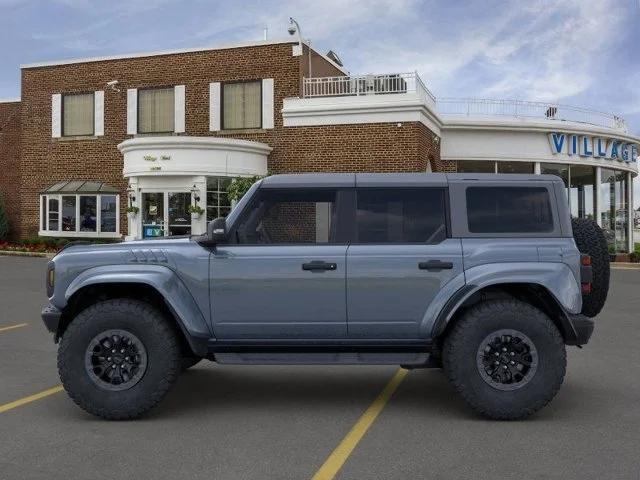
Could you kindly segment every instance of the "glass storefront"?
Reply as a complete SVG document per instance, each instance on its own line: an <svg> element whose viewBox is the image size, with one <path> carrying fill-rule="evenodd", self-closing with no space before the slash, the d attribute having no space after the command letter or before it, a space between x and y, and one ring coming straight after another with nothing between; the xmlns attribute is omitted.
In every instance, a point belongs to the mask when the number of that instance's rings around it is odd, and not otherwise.
<svg viewBox="0 0 640 480"><path fill-rule="evenodd" d="M500 161L502 162L497 162L497 173L507 173L530 174L534 173L534 162L504 162Z"/></svg>
<svg viewBox="0 0 640 480"><path fill-rule="evenodd" d="M496 162L492 161L480 161L467 160L463 161L457 161L457 172L462 173L496 173Z"/></svg>
<svg viewBox="0 0 640 480"><path fill-rule="evenodd" d="M549 163L540 163L540 174L550 174L558 176L563 180L567 189L568 200L571 213L574 217L596 219L596 171L595 167L580 165L554 164Z"/></svg>
<svg viewBox="0 0 640 480"><path fill-rule="evenodd" d="M601 168L601 175L600 193L601 207L601 226L605 232L611 253L626 252L628 249L628 230L629 226L628 209L628 200L629 195L628 188L628 173L609 169Z"/></svg>

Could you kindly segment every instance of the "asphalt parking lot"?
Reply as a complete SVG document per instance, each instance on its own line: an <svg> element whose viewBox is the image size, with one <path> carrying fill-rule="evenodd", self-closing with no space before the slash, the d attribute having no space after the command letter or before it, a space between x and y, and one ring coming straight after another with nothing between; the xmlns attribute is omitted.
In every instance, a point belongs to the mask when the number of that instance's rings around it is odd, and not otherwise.
<svg viewBox="0 0 640 480"><path fill-rule="evenodd" d="M3 411L3 406L59 385L55 362L56 347L38 317L45 299L43 282L45 259L0 257L0 479L311 479L393 377L397 367L242 367L202 364L185 373L164 402L145 419L129 422L107 422L85 414L62 391ZM569 348L568 370L564 386L552 404L528 420L520 422L491 422L474 415L450 388L439 370L415 370L408 373L337 474L338 479L382 479L447 478L500 479L556 478L640 479L640 270L615 270L612 274L612 288L606 309L598 318L593 340L585 349Z"/></svg>

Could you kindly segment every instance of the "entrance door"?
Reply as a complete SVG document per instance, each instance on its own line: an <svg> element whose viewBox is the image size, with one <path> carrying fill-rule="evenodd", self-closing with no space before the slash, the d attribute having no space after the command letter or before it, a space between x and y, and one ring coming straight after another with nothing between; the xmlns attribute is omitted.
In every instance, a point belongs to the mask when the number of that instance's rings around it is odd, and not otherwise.
<svg viewBox="0 0 640 480"><path fill-rule="evenodd" d="M419 326L432 300L447 282L463 271L460 239L447 238L445 198L446 189L441 187L423 187L419 188L370 189L364 188L357 189L357 211L354 243L349 246L347 256L347 303L349 336L353 338L391 339L395 338L420 339Z"/></svg>
<svg viewBox="0 0 640 480"><path fill-rule="evenodd" d="M228 339L319 339L346 336L345 261L347 244L338 228L338 205L340 196L336 189L306 189L302 190L260 190L242 218L233 225L230 233L233 244L217 246L211 257L210 268L212 294L211 309L216 337Z"/></svg>
<svg viewBox="0 0 640 480"><path fill-rule="evenodd" d="M148 238L179 235L189 235L191 232L191 216L187 210L191 200L191 194L188 192L142 192L142 234L143 238Z"/></svg>

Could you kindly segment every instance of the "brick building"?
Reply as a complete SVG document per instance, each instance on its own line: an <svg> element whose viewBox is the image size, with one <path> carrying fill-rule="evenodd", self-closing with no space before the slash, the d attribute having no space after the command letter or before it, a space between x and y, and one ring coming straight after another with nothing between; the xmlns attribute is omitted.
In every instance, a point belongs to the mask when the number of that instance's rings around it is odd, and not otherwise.
<svg viewBox="0 0 640 480"><path fill-rule="evenodd" d="M515 105L516 112L509 111L510 105L501 101L499 115L491 101L435 99L416 73L352 76L332 58L289 40L260 42L227 47L151 53L22 65L20 102L0 102L0 186L16 238L30 236L127 238L204 232L207 221L230 210L225 187L234 177L289 172L417 172L438 171L555 172L566 179L568 197L576 216L592 216L612 231L615 250L628 250L631 236L632 176L636 175L637 137L629 135L619 117L608 116L581 118L586 110L525 102ZM199 205L207 214L191 216L186 207ZM125 213L128 206L138 208L138 212Z"/></svg>

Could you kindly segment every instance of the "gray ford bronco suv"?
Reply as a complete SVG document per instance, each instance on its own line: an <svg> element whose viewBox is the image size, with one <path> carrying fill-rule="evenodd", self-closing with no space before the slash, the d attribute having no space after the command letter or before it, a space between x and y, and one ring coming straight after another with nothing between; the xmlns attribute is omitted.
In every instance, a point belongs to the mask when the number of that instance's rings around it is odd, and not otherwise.
<svg viewBox="0 0 640 480"><path fill-rule="evenodd" d="M57 254L48 265L46 280L49 303L41 315L58 344L58 368L65 390L82 409L107 419L131 419L146 413L162 399L183 370L206 358L220 364L398 364L406 368L442 368L453 386L473 409L492 419L521 419L543 407L556 395L566 371L565 345L586 345L593 331L593 317L602 309L609 287L609 259L605 237L594 221L570 219L564 183L558 177L541 175L429 174L304 174L271 176L255 183L228 216L210 222L205 236L159 239L104 245L73 245Z"/></svg>

